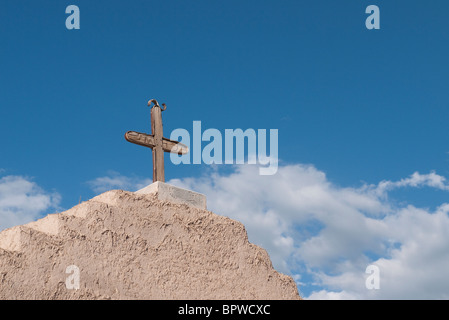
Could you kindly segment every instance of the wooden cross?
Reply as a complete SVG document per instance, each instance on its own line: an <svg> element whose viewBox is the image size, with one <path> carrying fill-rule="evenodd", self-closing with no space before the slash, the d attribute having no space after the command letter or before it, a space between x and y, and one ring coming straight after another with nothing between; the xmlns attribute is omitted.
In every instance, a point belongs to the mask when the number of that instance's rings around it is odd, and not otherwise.
<svg viewBox="0 0 449 320"><path fill-rule="evenodd" d="M163 137L162 117L161 112L166 109L166 105L163 102L162 109L155 99L151 99L148 103L149 107L152 103L154 104L151 110L151 125L152 135L131 131L125 132L125 139L132 143L151 148L152 149L153 163L153 182L160 181L165 183L164 168L164 152L168 152L180 154L185 154L189 151L187 146L177 141L174 141Z"/></svg>

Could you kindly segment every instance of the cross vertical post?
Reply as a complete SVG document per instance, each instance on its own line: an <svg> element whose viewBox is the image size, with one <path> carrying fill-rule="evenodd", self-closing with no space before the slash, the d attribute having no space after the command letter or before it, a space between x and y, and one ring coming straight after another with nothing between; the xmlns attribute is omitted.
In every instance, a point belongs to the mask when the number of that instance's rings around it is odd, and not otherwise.
<svg viewBox="0 0 449 320"><path fill-rule="evenodd" d="M153 163L153 182L160 181L165 183L164 166L164 151L162 147L163 130L162 121L162 116L161 114L162 110L159 105L154 105L151 109L151 124L152 134L154 137L154 141L155 145L152 149Z"/></svg>

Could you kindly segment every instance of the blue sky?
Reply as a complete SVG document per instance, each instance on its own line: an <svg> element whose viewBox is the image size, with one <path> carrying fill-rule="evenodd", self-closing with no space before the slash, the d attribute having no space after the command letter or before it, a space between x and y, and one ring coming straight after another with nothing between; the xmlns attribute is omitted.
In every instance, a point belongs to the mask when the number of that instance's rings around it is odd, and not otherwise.
<svg viewBox="0 0 449 320"><path fill-rule="evenodd" d="M213 210L245 222L251 240L266 247L278 268L296 277L304 296L320 298L365 298L372 294L348 284L364 263L407 265L406 247L417 239L405 235L394 240L404 248L395 253L396 245L375 248L367 244L354 259L343 249L339 258L351 266L346 271L335 261L313 256L309 252L318 241L325 242L341 212L332 206L299 208L295 201L284 207L274 199L257 212L280 228L268 244L259 236L265 229L229 204L221 204L219 197L233 199L231 189L224 181L254 181L248 188L277 184L287 192L302 183L288 180L289 175L310 181L320 192L315 196L324 204L330 197L340 204L348 204L364 218L374 216L383 227L373 228L373 242L393 242L396 218L411 222L416 215L430 221L441 211L445 222L449 155L449 83L448 1L362 1L358 0L278 1L23 1L3 0L0 5L0 124L1 146L0 169L0 200L12 199L11 185L24 192L18 201L4 205L0 229L58 210L66 209L111 187L134 189L152 178L151 151L126 142L122 135L129 130L150 132L150 113L145 103L152 97L168 104L163 116L165 136L178 127L191 130L193 121L200 120L204 129L215 128L223 132L229 128L279 129L280 169L277 176L247 178L254 171L246 166L173 165L166 159L166 179L205 193ZM67 30L65 8L71 4L80 6L81 30ZM380 6L381 30L366 30L366 7L372 4ZM379 297L396 298L408 290L404 285L402 291L378 291ZM431 289L428 298L448 297L449 293ZM240 204L249 210L258 198L257 194ZM370 204L369 208L348 200L348 196ZM344 239L344 229L337 229L335 237ZM320 215L321 210L329 210L332 219ZM10 220L8 214L21 215ZM423 286L438 281L430 279ZM388 188L379 185L387 181Z"/></svg>

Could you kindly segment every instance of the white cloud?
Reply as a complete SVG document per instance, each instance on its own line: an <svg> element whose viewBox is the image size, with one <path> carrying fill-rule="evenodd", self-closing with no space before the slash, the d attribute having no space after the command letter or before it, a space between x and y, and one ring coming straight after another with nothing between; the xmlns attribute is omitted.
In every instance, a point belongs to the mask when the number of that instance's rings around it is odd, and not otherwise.
<svg viewBox="0 0 449 320"><path fill-rule="evenodd" d="M219 214L225 215L240 221L246 226L251 241L267 249L277 270L291 274L300 273L304 286L300 289L305 292L315 280L320 289L308 293L310 299L368 299L373 298L394 299L447 298L449 293L449 277L444 276L449 267L449 216L449 204L442 204L434 213L410 205L398 208L390 203L386 195L389 190L406 187L416 188L425 186L441 190L449 190L446 179L433 172L426 174L415 173L397 182L383 181L373 186L363 185L359 188L347 188L334 186L326 179L326 175L312 166L298 165L280 166L277 174L269 177L259 175L256 166L238 166L233 174L226 176L216 172L209 176L170 181L170 183L201 192L207 195L209 209ZM381 290L369 290L365 288L366 268L370 264L376 264L381 270ZM304 281L306 275L314 280Z"/></svg>
<svg viewBox="0 0 449 320"><path fill-rule="evenodd" d="M277 174L272 176L261 176L256 165L234 166L235 170L230 174L221 174L218 167L199 178L172 179L169 183L206 194L209 209L218 214L225 215L242 222L246 227L250 241L261 246L267 250L277 270L292 275L298 282L301 292L306 292L305 298L313 299L449 299L449 278L445 275L449 267L449 203L441 203L433 212L407 204L400 206L388 198L388 192L395 189L429 187L438 190L449 190L445 178L433 172L426 174L414 173L409 177L396 181L382 181L376 185L362 185L358 188L337 187L327 180L325 173L312 166L296 164L279 166ZM122 176L115 172L111 177L98 178L91 185L104 191L111 186L119 186L134 190L152 182ZM369 290L365 287L366 267L372 263L380 268L380 290Z"/></svg>
<svg viewBox="0 0 449 320"><path fill-rule="evenodd" d="M308 298L308 299L313 300L353 300L360 299L360 297L348 293L344 291L339 292L335 292L323 290L321 290L311 294Z"/></svg>
<svg viewBox="0 0 449 320"><path fill-rule="evenodd" d="M383 194L394 189L405 187L412 187L416 188L425 187L429 187L445 191L449 191L449 185L444 182L446 182L446 178L437 174L433 171L428 174L421 174L418 172L413 173L410 177L402 179L399 181L391 182L393 181L383 181L378 184L375 189L378 194Z"/></svg>
<svg viewBox="0 0 449 320"><path fill-rule="evenodd" d="M130 191L135 191L144 187L152 183L152 180L148 179L144 179L136 177L127 177L120 174L114 171L110 171L107 176L101 177L95 179L87 182L91 189L96 193L102 193L114 189L120 189Z"/></svg>
<svg viewBox="0 0 449 320"><path fill-rule="evenodd" d="M56 209L60 201L60 196L56 193L50 193L43 190L34 182L24 177L18 176L7 176L0 178L0 230L14 226L24 224L35 220L41 217L43 213L52 208Z"/></svg>

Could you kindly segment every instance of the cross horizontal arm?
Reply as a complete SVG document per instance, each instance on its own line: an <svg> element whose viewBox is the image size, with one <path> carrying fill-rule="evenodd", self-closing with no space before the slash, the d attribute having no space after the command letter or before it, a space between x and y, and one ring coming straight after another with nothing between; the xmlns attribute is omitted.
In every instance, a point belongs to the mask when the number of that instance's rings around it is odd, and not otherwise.
<svg viewBox="0 0 449 320"><path fill-rule="evenodd" d="M185 145L177 141L171 140L164 137L162 139L162 146L164 151L167 152L179 154L179 155L186 154L189 152L189 148Z"/></svg>
<svg viewBox="0 0 449 320"><path fill-rule="evenodd" d="M125 139L130 142L136 144L150 148L152 148L156 146L154 138L154 135L144 134L146 133L141 133L133 131L128 131L125 135ZM168 152L180 154L188 154L189 150L187 146L179 142L162 137L162 147L163 151Z"/></svg>
<svg viewBox="0 0 449 320"><path fill-rule="evenodd" d="M150 135L133 131L129 131L125 133L125 139L129 142L143 146L147 147L152 148L155 146L154 137L153 135Z"/></svg>

